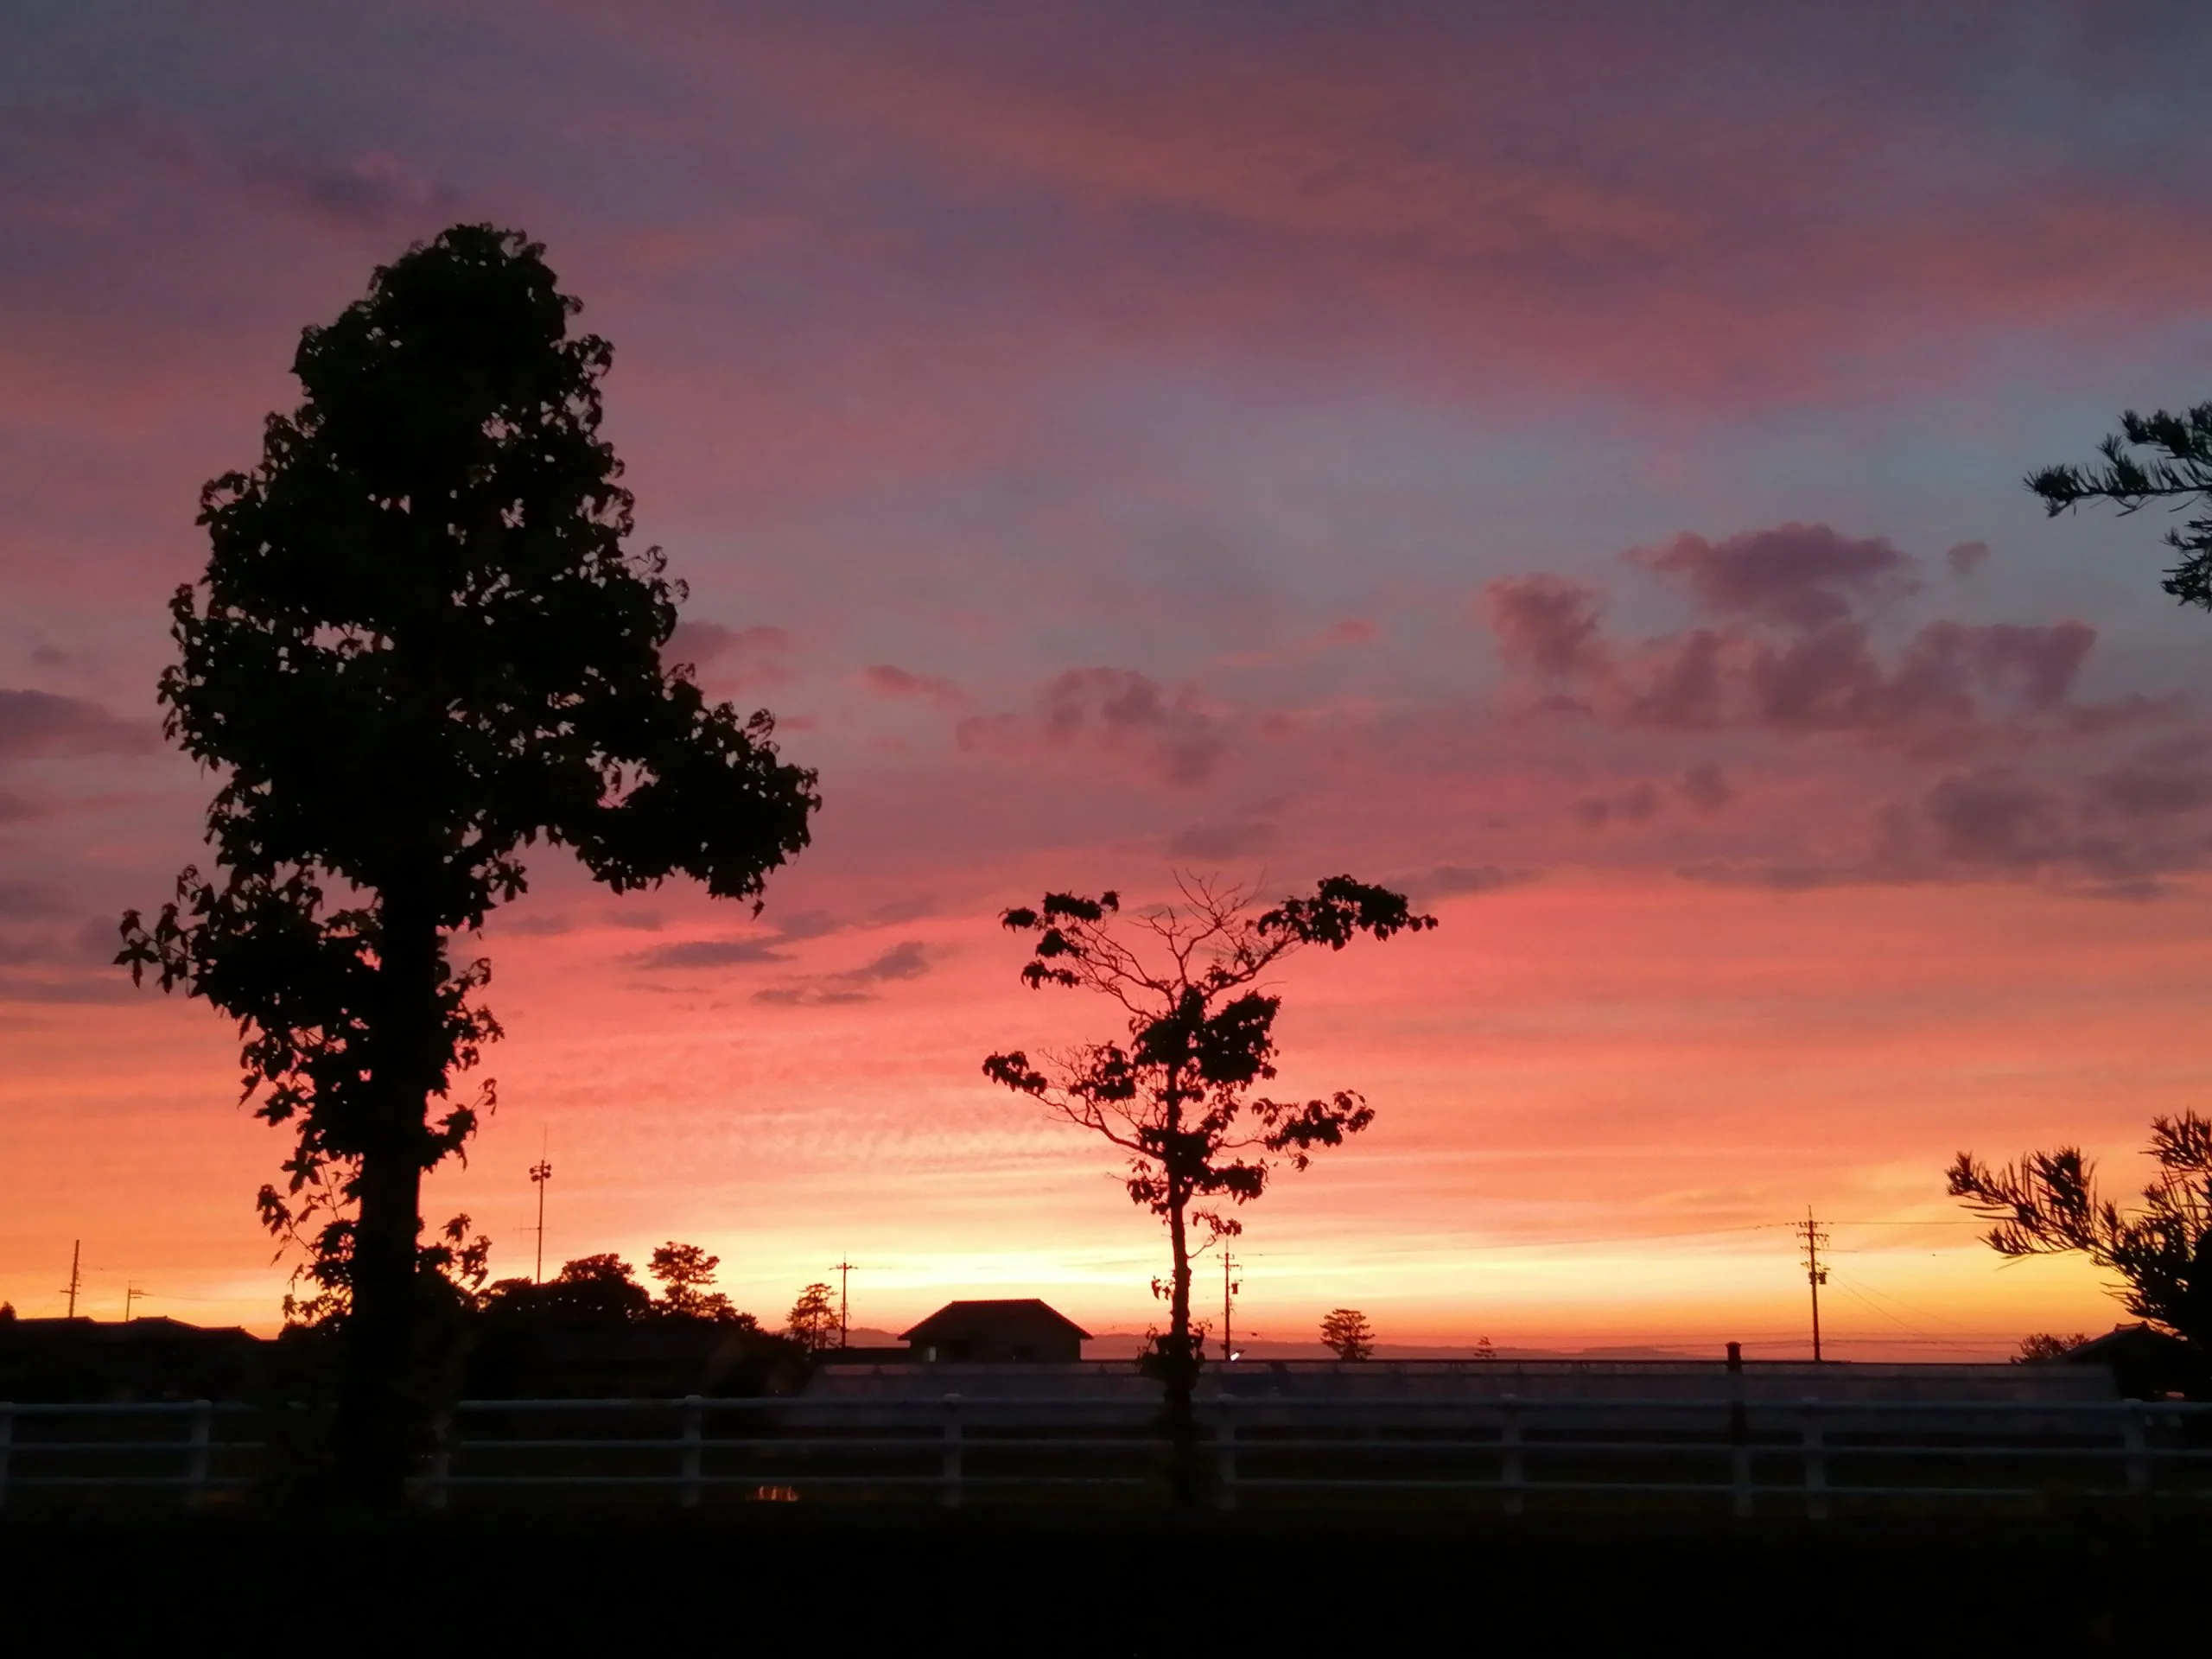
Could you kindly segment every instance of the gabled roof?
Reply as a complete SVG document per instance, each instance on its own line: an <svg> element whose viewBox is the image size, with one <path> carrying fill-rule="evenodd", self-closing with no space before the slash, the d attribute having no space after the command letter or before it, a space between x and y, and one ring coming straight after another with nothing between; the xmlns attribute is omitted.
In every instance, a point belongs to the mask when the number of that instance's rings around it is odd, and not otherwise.
<svg viewBox="0 0 2212 1659"><path fill-rule="evenodd" d="M1024 1299L958 1300L950 1302L900 1336L902 1340L933 1342L959 1341L1005 1332L1009 1326L1031 1329L1047 1326L1088 1340L1091 1335L1038 1298Z"/></svg>
<svg viewBox="0 0 2212 1659"><path fill-rule="evenodd" d="M2187 1344L2180 1338L2139 1322L2117 1325L2109 1332L2076 1345L2059 1357L2068 1362L2107 1362L2130 1353L2180 1353L2187 1351Z"/></svg>

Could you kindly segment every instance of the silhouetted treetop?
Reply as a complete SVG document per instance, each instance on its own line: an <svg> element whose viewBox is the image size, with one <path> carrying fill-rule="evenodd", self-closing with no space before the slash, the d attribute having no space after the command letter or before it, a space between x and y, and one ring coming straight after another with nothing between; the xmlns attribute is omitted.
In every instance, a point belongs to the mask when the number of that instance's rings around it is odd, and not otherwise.
<svg viewBox="0 0 2212 1659"><path fill-rule="evenodd" d="M1222 924L1200 931L1173 950L1176 971L1184 982L1203 988L1218 988L1249 979L1297 945L1319 943L1339 950L1363 931L1381 941L1402 931L1434 928L1435 918L1412 912L1405 895L1342 875L1322 880L1311 896L1294 897L1234 928ZM1033 988L1048 983L1075 986L1096 975L1122 973L1133 965L1135 958L1100 930L1109 916L1120 909L1119 894L1109 889L1095 899L1068 893L1048 893L1039 906L1014 906L1001 912L1002 925L1040 934L1021 976Z"/></svg>
<svg viewBox="0 0 2212 1659"><path fill-rule="evenodd" d="M819 1352L836 1346L840 1338L840 1320L832 1287L826 1283L817 1281L804 1287L787 1316L786 1334L809 1352Z"/></svg>
<svg viewBox="0 0 2212 1659"><path fill-rule="evenodd" d="M2029 475L2026 482L2052 516L2088 501L2110 501L2126 515L2158 501L2169 502L2176 512L2212 502L2212 404L2202 404L2178 414L2159 410L2146 416L2129 410L2121 415L2121 433L2107 436L2099 446L2103 465L2083 468L2067 463L2046 467ZM2212 512L2207 512L2167 531L2162 540L2180 556L2162 586L2183 603L2212 609Z"/></svg>
<svg viewBox="0 0 2212 1659"><path fill-rule="evenodd" d="M2063 1334L2047 1332L2032 1332L2022 1338L2011 1361L2014 1363L2030 1363L2060 1359L2090 1341L2087 1333Z"/></svg>
<svg viewBox="0 0 2212 1659"><path fill-rule="evenodd" d="M2150 1148L2158 1173L2143 1190L2143 1208L2130 1214L2098 1191L2094 1164L2075 1146L2024 1154L2014 1163L1992 1167L1961 1151L1947 1173L1949 1193L1993 1224L1984 1242L2006 1257L2078 1253L2123 1281L2122 1304L2135 1315L2166 1328L2206 1354L2212 1354L2212 1119L2189 1113L2152 1119Z"/></svg>
<svg viewBox="0 0 2212 1659"><path fill-rule="evenodd" d="M601 1253L569 1261L553 1280L541 1285L524 1279L504 1280L493 1285L484 1299L484 1313L496 1319L524 1320L586 1327L605 1327L637 1322L647 1317L652 1302L649 1292L635 1280L631 1264L613 1253Z"/></svg>
<svg viewBox="0 0 2212 1659"><path fill-rule="evenodd" d="M1319 1333L1321 1342L1342 1361L1362 1361L1372 1357L1376 1336L1365 1316L1359 1310L1340 1307L1327 1312L1320 1324Z"/></svg>
<svg viewBox="0 0 2212 1659"><path fill-rule="evenodd" d="M577 303L559 293L537 245L487 226L458 226L376 274L369 296L304 338L295 363L308 401L268 423L261 466L213 480L201 498L213 550L201 587L180 588L172 606L181 658L162 681L169 734L196 759L227 774L209 822L226 868L245 877L308 863L374 887L436 829L436 856L423 860L441 925L470 927L524 883L516 849L539 836L573 846L594 874L618 890L686 873L719 896L755 896L767 871L806 844L813 775L776 759L769 717L708 703L685 670L668 671L660 658L683 594L658 548L627 549L633 500L600 428L607 342L565 332Z"/></svg>
<svg viewBox="0 0 2212 1659"><path fill-rule="evenodd" d="M721 1259L696 1244L671 1241L653 1249L649 1264L649 1274L663 1286L663 1295L655 1310L667 1317L728 1322L741 1317L726 1294L711 1289Z"/></svg>
<svg viewBox="0 0 2212 1659"><path fill-rule="evenodd" d="M542 1284L519 1278L498 1281L481 1298L482 1311L495 1322L601 1327L659 1321L698 1322L757 1331L760 1323L753 1315L738 1311L724 1294L709 1290L717 1260L698 1246L672 1243L655 1249L651 1273L664 1284L664 1294L657 1300L636 1278L632 1265L615 1253L600 1253L568 1261L555 1278Z"/></svg>

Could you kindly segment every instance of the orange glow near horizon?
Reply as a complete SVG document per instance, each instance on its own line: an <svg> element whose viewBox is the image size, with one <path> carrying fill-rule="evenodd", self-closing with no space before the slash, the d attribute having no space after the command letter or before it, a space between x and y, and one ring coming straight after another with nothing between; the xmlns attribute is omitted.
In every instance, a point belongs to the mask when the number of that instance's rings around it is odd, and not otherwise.
<svg viewBox="0 0 2212 1659"><path fill-rule="evenodd" d="M1943 894L1654 895L1599 883L1445 901L1438 935L1296 963L1284 976L1287 1086L1357 1085L1380 1109L1376 1128L1247 1209L1237 1328L1247 1339L1309 1343L1326 1307L1361 1306L1391 1345L1713 1346L1731 1338L1770 1355L1807 1346L1806 1287L1788 1227L1807 1203L1835 1219L1824 1330L1843 1357L1990 1355L2031 1329L2104 1329L2120 1313L2075 1262L1999 1263L1942 1195L1941 1168L1960 1144L1993 1155L2071 1135L2087 1140L2122 1180L2145 1118L2185 1103L2202 1071L2184 1035L2212 951L2166 910L2097 908L2127 935L2055 983L2049 947L2078 925L2082 903L1977 890ZM1142 1331L1163 1249L1156 1226L1126 1203L1103 1147L986 1087L976 1065L992 1044L1077 1036L1102 1016L1075 994L1028 994L1012 982L1020 950L984 919L951 915L894 924L880 939L919 938L946 965L893 1001L759 1014L726 971L685 985L607 982L603 950L640 936L613 929L535 938L493 926L501 1106L460 1169L434 1179L431 1217L464 1210L495 1237L495 1273L528 1272L534 1214L526 1172L543 1140L552 1160L547 1260L614 1249L638 1264L665 1237L705 1243L740 1303L772 1320L842 1253L855 1261L855 1322L896 1331L953 1296L1040 1294L1100 1334ZM282 1140L227 1106L228 1044L206 1010L148 994L140 1001L71 1012L23 1054L52 1065L89 1041L107 1045L103 1072L56 1101L20 1067L8 1081L9 1166L48 1173L11 1206L0 1287L26 1313L54 1313L71 1236L86 1238L86 1312L111 1318L128 1281L146 1293L140 1311L271 1329L283 1281L245 1201L273 1166Z"/></svg>

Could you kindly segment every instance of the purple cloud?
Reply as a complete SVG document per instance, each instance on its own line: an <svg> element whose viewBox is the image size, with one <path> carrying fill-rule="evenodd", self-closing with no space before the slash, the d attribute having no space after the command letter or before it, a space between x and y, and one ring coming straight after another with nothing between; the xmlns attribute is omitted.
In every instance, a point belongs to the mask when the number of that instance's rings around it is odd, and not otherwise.
<svg viewBox="0 0 2212 1659"><path fill-rule="evenodd" d="M156 747L157 733L153 722L123 720L90 701L32 690L0 690L0 759L68 759L144 753Z"/></svg>
<svg viewBox="0 0 2212 1659"><path fill-rule="evenodd" d="M1918 587L1910 575L1916 562L1884 538L1850 539L1826 525L1792 523L1712 542L1695 534L1682 533L1661 548L1637 551L1630 556L1657 571L1683 577L1705 608L1717 616L1750 618L1809 629L1843 619L1866 602L1907 594Z"/></svg>

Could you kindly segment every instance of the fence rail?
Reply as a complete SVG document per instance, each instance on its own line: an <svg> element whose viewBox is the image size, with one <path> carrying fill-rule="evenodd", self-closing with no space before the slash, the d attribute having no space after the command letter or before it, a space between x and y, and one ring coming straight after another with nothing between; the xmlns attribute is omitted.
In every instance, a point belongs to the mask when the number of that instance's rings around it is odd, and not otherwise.
<svg viewBox="0 0 2212 1659"><path fill-rule="evenodd" d="M1742 1517L2133 1499L2212 1504L2212 1406L2166 1402L1885 1402L1361 1399L1307 1400L1222 1395L1200 1402L1198 1455L1214 1507L1449 1506L1515 1516L1544 1509L1688 1506ZM928 1401L811 1397L461 1402L411 1485L429 1508L569 1494L581 1500L925 1503L1137 1504L1166 1501L1167 1459L1154 1402L1125 1395L1052 1399L950 1395ZM266 1413L251 1406L200 1402L153 1404L0 1404L0 1505L132 1499L235 1502L270 1474Z"/></svg>

